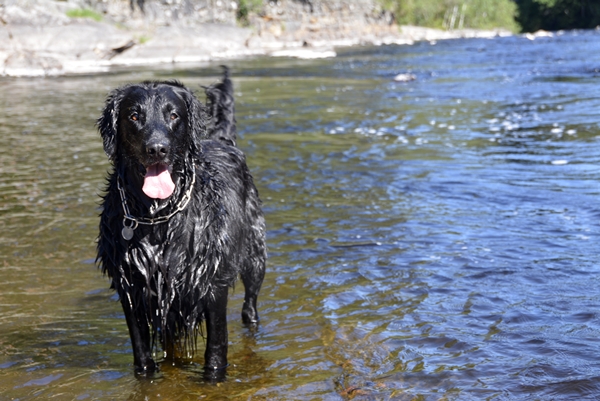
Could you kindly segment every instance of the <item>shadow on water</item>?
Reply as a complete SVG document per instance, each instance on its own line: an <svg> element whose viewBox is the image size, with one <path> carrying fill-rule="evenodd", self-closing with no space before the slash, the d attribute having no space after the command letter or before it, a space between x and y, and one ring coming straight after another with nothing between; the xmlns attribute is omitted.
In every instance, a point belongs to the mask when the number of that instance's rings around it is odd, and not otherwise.
<svg viewBox="0 0 600 401"><path fill-rule="evenodd" d="M226 400L351 399L370 400L593 399L598 392L600 330L597 264L599 145L598 33L581 31L532 41L520 37L464 40L341 50L337 58L328 60L256 59L232 61L241 141L264 202L269 232L270 265L260 299L261 327L252 334L241 325L242 290L233 289L229 309L230 366L226 382L214 386L201 381L203 340L198 339L199 357L175 364L163 361L160 374L147 380L134 377L130 344L119 303L94 265L99 199L108 165L94 124L109 90L119 84L147 79L178 79L197 90L217 79L218 67L116 71L108 75L26 80L1 80L0 133L8 145L0 155L0 399L35 399ZM411 83L393 82L394 75L409 72L418 78Z"/></svg>

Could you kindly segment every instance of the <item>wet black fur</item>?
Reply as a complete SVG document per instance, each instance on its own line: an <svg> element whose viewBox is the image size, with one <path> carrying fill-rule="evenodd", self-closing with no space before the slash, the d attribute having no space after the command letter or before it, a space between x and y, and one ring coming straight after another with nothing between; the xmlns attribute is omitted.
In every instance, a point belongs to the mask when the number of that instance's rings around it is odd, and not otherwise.
<svg viewBox="0 0 600 401"><path fill-rule="evenodd" d="M116 89L109 96L98 124L105 151L114 167L108 178L107 190L103 198L98 247L98 259L120 297L131 337L136 371L145 374L158 370L151 354L159 342L169 358L185 357L195 350L195 342L202 320L206 320L206 339L205 362L206 372L221 371L227 364L227 343L226 309L228 289L240 274L245 288L245 300L242 310L243 322L250 325L258 323L256 301L264 276L266 256L265 225L259 197L242 153L236 146L236 133L232 84L226 69L222 82L206 88L208 103L205 108L190 91L178 82L145 82ZM166 222L154 225L138 225L131 240L125 240L121 234L124 213L117 185L119 179L124 190L131 216L148 218L168 215L175 209L190 186L194 168L196 176L189 205ZM176 188L173 194L166 200L149 199L141 190L146 167L157 162L169 165Z"/></svg>

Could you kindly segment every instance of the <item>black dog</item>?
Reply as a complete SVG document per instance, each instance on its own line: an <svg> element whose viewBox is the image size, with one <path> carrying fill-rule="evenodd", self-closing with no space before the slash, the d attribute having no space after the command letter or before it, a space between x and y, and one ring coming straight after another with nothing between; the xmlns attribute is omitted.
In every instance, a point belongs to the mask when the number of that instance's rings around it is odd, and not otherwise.
<svg viewBox="0 0 600 401"><path fill-rule="evenodd" d="M252 326L258 322L256 301L264 276L266 259L265 226L260 200L242 152L237 148L232 84L226 68L222 82L206 88L208 103L205 108L191 92L178 82L145 82L116 89L109 96L98 125L106 153L115 167L108 178L107 193L103 198L98 247L98 259L120 297L132 343L136 372L147 375L158 369L151 355L159 340L167 357L175 358L193 353L202 320L206 321L205 371L222 378L227 362L228 339L226 313L228 289L240 274L245 288L245 299L242 311L243 322Z"/></svg>

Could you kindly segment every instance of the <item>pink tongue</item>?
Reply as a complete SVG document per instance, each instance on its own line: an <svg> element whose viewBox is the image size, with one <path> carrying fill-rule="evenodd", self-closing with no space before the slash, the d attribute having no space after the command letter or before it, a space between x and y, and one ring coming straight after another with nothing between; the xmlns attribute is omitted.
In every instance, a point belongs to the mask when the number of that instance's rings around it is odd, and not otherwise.
<svg viewBox="0 0 600 401"><path fill-rule="evenodd" d="M171 196L174 190L175 186L168 171L167 166L159 163L147 167L147 170L142 189L143 191L148 197L156 199L165 199Z"/></svg>

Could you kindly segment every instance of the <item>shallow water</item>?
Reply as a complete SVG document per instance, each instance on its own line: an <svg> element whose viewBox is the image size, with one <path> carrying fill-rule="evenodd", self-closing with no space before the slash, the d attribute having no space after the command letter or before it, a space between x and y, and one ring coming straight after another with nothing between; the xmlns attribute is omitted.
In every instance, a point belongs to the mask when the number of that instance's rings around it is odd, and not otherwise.
<svg viewBox="0 0 600 401"><path fill-rule="evenodd" d="M329 60L254 59L231 62L236 90L241 143L263 199L269 230L270 261L259 304L262 323L257 333L248 332L240 323L241 285L233 291L229 308L230 366L227 382L214 386L200 381L201 358L186 366L162 366L162 373L151 381L134 378L130 344L119 303L94 264L99 199L108 165L94 124L108 90L119 84L146 79L179 79L192 88L216 81L217 66L114 72L106 75L45 79L0 80L0 134L5 142L0 162L0 399L78 399L185 400L189 399L322 400L578 400L600 398L600 290L597 259L600 161L600 32L576 32L530 41L522 37L442 41L435 44L348 49ZM406 71L417 75L414 82L397 83L391 78Z"/></svg>

